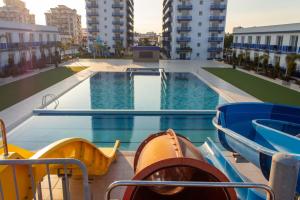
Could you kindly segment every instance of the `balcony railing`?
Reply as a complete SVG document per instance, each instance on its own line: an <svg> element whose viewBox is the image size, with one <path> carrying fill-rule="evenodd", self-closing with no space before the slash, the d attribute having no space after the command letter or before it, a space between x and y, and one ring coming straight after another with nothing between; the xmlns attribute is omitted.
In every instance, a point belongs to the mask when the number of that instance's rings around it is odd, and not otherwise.
<svg viewBox="0 0 300 200"><path fill-rule="evenodd" d="M213 27L209 27L209 31L212 32L222 32L226 29L223 27L217 27L211 26Z"/></svg>
<svg viewBox="0 0 300 200"><path fill-rule="evenodd" d="M225 20L225 16L210 16L210 21L224 21Z"/></svg>
<svg viewBox="0 0 300 200"><path fill-rule="evenodd" d="M209 37L208 40L210 42L223 42L223 37Z"/></svg>
<svg viewBox="0 0 300 200"><path fill-rule="evenodd" d="M124 7L124 5L120 3L114 3L113 5L112 3L112 8L116 8L123 9Z"/></svg>
<svg viewBox="0 0 300 200"><path fill-rule="evenodd" d="M209 49L208 47L208 52L219 52L223 51L223 48L219 47L210 47Z"/></svg>
<svg viewBox="0 0 300 200"><path fill-rule="evenodd" d="M124 25L124 22L122 21L113 21L112 24L115 25Z"/></svg>
<svg viewBox="0 0 300 200"><path fill-rule="evenodd" d="M181 4L177 6L177 9L180 10L192 10L193 9L193 5L189 4Z"/></svg>
<svg viewBox="0 0 300 200"><path fill-rule="evenodd" d="M191 40L191 38L189 37L178 37L176 41L179 42L190 42Z"/></svg>
<svg viewBox="0 0 300 200"><path fill-rule="evenodd" d="M98 8L99 7L97 3L95 2L88 2L86 5L86 7L90 9L93 8Z"/></svg>
<svg viewBox="0 0 300 200"><path fill-rule="evenodd" d="M239 43L234 43L232 46L232 48L241 49L246 49L258 51L264 51L271 52L279 54L299 53L300 53L300 48L298 49L294 46L287 46L283 45L281 46L277 45L259 44L253 44L243 43L245 44Z"/></svg>
<svg viewBox="0 0 300 200"><path fill-rule="evenodd" d="M225 10L227 6L225 4L215 3L216 4L212 4L210 7L211 10Z"/></svg>
<svg viewBox="0 0 300 200"><path fill-rule="evenodd" d="M88 11L87 16L99 16L99 13L97 12L89 12Z"/></svg>
<svg viewBox="0 0 300 200"><path fill-rule="evenodd" d="M117 41L121 41L125 39L122 37L113 37L113 40Z"/></svg>
<svg viewBox="0 0 300 200"><path fill-rule="evenodd" d="M181 27L177 27L177 31L180 32L190 32L192 29L192 27L188 27L182 26Z"/></svg>
<svg viewBox="0 0 300 200"><path fill-rule="evenodd" d="M31 48L43 46L54 46L58 44L58 41L44 41L42 42L31 42L15 43L0 43L0 50L19 49L26 48Z"/></svg>
<svg viewBox="0 0 300 200"><path fill-rule="evenodd" d="M125 31L122 29L113 29L113 32L116 33L123 33Z"/></svg>
<svg viewBox="0 0 300 200"><path fill-rule="evenodd" d="M90 25L95 24L99 24L99 21L97 20L88 20L88 24Z"/></svg>
<svg viewBox="0 0 300 200"><path fill-rule="evenodd" d="M190 47L180 47L175 49L177 50L175 51L180 52L192 52L192 48Z"/></svg>
<svg viewBox="0 0 300 200"><path fill-rule="evenodd" d="M123 17L125 15L123 13L119 12L116 12L112 13L112 16L117 17Z"/></svg>
<svg viewBox="0 0 300 200"><path fill-rule="evenodd" d="M97 28L90 28L89 27L88 32L92 33L93 32L99 32L99 29Z"/></svg>
<svg viewBox="0 0 300 200"><path fill-rule="evenodd" d="M180 21L191 21L192 20L192 16L177 16L177 20Z"/></svg>

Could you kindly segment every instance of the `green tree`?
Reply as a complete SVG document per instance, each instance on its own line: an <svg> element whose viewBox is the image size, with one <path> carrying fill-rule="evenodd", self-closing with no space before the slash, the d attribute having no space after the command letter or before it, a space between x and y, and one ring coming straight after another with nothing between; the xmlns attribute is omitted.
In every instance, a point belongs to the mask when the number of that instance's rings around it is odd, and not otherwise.
<svg viewBox="0 0 300 200"><path fill-rule="evenodd" d="M300 55L296 54L290 54L286 56L286 73L285 75L286 81L289 81L293 73L295 72L297 65L296 61L299 60L300 60Z"/></svg>
<svg viewBox="0 0 300 200"><path fill-rule="evenodd" d="M225 33L224 44L224 49L230 49L233 43L233 34L227 33L226 35Z"/></svg>

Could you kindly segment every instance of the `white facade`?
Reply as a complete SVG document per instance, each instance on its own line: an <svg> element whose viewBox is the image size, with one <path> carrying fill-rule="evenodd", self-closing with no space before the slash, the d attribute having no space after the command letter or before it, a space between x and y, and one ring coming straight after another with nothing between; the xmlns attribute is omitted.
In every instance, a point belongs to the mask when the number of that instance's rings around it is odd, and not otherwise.
<svg viewBox="0 0 300 200"><path fill-rule="evenodd" d="M215 59L222 58L224 42L224 33L226 21L227 4L227 0L164 0L163 9L163 47L168 56L172 59L190 59L194 60L201 59Z"/></svg>
<svg viewBox="0 0 300 200"><path fill-rule="evenodd" d="M88 46L90 51L94 51L93 50L95 43L102 43L107 46L108 46L111 53L115 53L115 47L121 47L125 49L131 47L133 43L133 17L134 5L133 0L86 0L87 19L88 31Z"/></svg>
<svg viewBox="0 0 300 200"><path fill-rule="evenodd" d="M240 27L234 28L233 33L234 34L233 49L237 56L238 54L244 53L249 56L253 62L255 58L265 54L269 55L269 64L275 65L279 61L281 68L286 68L286 63L285 59L286 55L291 54L300 54L300 23L296 23L294 24L289 24L269 26L256 27L244 28Z"/></svg>
<svg viewBox="0 0 300 200"><path fill-rule="evenodd" d="M9 64L9 57L13 57L14 63L17 65L21 60L21 58L25 58L29 62L34 54L38 60L41 58L41 52L44 52L46 58L50 58L50 54L55 56L55 51L57 46L57 42L60 41L60 38L57 27L39 25L23 24L14 22L0 21L0 70L6 67L11 67L7 65Z"/></svg>

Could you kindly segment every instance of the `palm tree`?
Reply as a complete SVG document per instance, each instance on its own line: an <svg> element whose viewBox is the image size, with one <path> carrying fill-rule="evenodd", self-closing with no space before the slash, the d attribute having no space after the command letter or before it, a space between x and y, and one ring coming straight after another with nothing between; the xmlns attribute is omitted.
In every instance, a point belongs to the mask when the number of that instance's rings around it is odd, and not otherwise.
<svg viewBox="0 0 300 200"><path fill-rule="evenodd" d="M258 74L259 70L261 64L265 69L267 67L269 60L269 55L268 54L264 54L258 57L257 72Z"/></svg>
<svg viewBox="0 0 300 200"><path fill-rule="evenodd" d="M299 60L300 60L300 55L296 54L289 54L288 56L287 54L285 61L286 59L286 73L285 75L286 81L289 81L293 73L295 72L297 65L296 61Z"/></svg>

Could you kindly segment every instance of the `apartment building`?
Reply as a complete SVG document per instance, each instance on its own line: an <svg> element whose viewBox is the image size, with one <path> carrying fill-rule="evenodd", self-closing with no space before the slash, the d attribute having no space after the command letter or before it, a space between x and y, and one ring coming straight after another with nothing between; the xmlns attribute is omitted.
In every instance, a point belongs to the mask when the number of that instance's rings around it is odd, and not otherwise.
<svg viewBox="0 0 300 200"><path fill-rule="evenodd" d="M0 8L0 20L3 21L9 21L22 23L29 24L35 24L35 15L29 13L29 11L26 7L25 3L23 1L17 0L4 0L4 2L5 6L1 7Z"/></svg>
<svg viewBox="0 0 300 200"><path fill-rule="evenodd" d="M99 44L107 46L111 54L115 54L121 50L125 52L130 49L133 44L134 5L133 0L86 0L87 19L88 33L88 43L89 51L92 52L95 50L95 44Z"/></svg>
<svg viewBox="0 0 300 200"><path fill-rule="evenodd" d="M77 14L77 13L76 9L72 9L67 7L63 5L59 5L55 8L51 8L49 12L45 13L46 19L46 24L50 26L54 26L57 27L61 36L61 41L65 43L70 42L75 42L73 43L78 44L80 43L82 39L81 20L81 16Z"/></svg>
<svg viewBox="0 0 300 200"><path fill-rule="evenodd" d="M168 57L172 59L190 59L194 60L207 59L217 59L222 58L223 54L224 38L224 33L226 20L227 6L227 0L164 0L163 5L163 48Z"/></svg>
<svg viewBox="0 0 300 200"><path fill-rule="evenodd" d="M260 56L266 54L269 56L269 64L274 65L279 62L281 67L284 68L286 67L286 63L285 59L286 55L291 54L300 54L300 40L299 42L300 34L300 23L293 23L295 24L290 24L267 26L245 28L239 27L233 29L234 38L233 49L236 55L243 53L253 61Z"/></svg>
<svg viewBox="0 0 300 200"><path fill-rule="evenodd" d="M0 71L4 70L5 67L13 67L9 65L12 60L14 65L18 65L21 61L30 62L31 65L35 62L31 63L33 56L36 62L43 57L50 62L51 57L55 56L55 52L57 49L57 43L60 39L58 30L56 27L48 26L37 25L25 24L14 22L0 21Z"/></svg>

